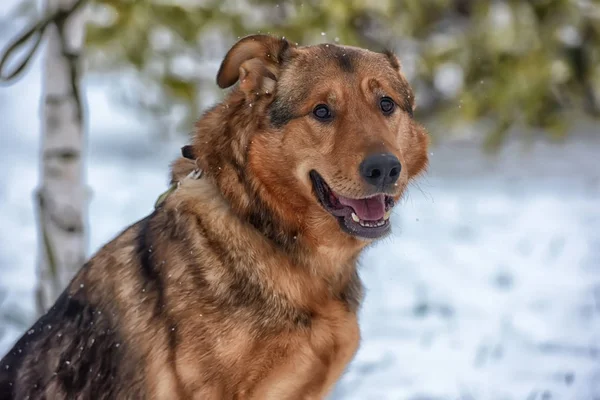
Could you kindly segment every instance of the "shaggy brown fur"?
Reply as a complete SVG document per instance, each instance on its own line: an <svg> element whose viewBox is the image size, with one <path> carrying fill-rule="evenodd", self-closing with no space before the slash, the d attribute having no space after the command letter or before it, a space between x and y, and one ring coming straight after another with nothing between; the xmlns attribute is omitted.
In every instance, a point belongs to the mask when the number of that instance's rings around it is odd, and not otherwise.
<svg viewBox="0 0 600 400"><path fill-rule="evenodd" d="M296 47L285 40L258 34L241 40L228 52L216 79L221 88L238 84L221 103L208 110L197 123L194 141L172 165L172 179L181 183L152 214L126 229L89 260L52 308L17 343L0 364L0 398L7 399L323 399L332 388L359 347L357 312L361 299L361 284L357 272L357 259L364 248L374 241L343 229L343 220L332 215L319 201L310 171L316 171L334 193L356 199L383 193L398 201L410 180L426 167L428 135L412 118L413 92L401 73L399 61L391 54L334 45ZM377 152L392 153L402 165L397 182L383 191L365 182L358 170L364 157ZM317 104L327 104L332 111L331 119L318 120L313 112ZM397 106L390 115L381 112L379 100L388 95ZM198 166L205 172L199 180L183 178Z"/></svg>

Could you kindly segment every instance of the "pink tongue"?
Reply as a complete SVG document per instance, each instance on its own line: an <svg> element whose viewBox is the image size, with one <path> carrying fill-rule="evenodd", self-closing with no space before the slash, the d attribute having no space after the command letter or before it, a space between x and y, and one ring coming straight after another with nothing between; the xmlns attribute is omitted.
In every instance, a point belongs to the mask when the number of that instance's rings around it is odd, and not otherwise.
<svg viewBox="0 0 600 400"><path fill-rule="evenodd" d="M342 205L351 207L359 218L362 220L371 221L376 221L382 219L385 213L385 195L377 195L367 199L350 199L339 196L339 200Z"/></svg>

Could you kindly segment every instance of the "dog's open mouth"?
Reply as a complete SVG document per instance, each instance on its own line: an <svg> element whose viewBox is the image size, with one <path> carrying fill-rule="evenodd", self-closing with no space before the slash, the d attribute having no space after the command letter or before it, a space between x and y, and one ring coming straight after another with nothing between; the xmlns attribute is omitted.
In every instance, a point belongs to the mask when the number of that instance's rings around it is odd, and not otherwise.
<svg viewBox="0 0 600 400"><path fill-rule="evenodd" d="M316 195L324 208L332 215L337 218L340 225L345 231L355 236L372 239L378 238L388 233L390 229L390 223L389 219L395 202L391 196L382 193L371 196L367 198L355 199L348 198L334 193L324 180L317 172L313 170L310 175Z"/></svg>

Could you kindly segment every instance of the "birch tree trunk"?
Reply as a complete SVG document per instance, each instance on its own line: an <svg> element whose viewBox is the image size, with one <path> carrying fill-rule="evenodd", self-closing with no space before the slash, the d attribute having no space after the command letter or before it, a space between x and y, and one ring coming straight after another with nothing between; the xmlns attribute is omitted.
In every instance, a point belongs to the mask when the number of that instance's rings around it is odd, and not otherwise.
<svg viewBox="0 0 600 400"><path fill-rule="evenodd" d="M85 16L84 7L79 7L71 14L65 12L72 9L77 0L48 0L48 12L52 13L58 10L65 10L55 23L49 25L46 32L47 45L41 109L41 180L36 192L38 227L38 249L37 270L38 274L37 301L38 312L43 313L49 308L64 289L85 260L87 244L87 190L83 166L85 138L84 111L80 86L81 70L81 57L85 34Z"/></svg>

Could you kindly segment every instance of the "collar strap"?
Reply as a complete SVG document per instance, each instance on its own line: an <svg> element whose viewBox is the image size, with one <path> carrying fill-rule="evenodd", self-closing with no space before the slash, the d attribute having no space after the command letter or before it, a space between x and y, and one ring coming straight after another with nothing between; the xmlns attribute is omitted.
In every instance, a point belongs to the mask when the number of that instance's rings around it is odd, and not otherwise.
<svg viewBox="0 0 600 400"><path fill-rule="evenodd" d="M192 160L194 160L196 164L196 168L192 171L185 177L181 180L173 183L168 189L159 196L154 205L155 209L159 208L164 202L170 194L174 192L180 185L182 181L189 179L197 180L201 178L203 174L203 170L197 166L197 159L193 155L193 151L192 146L188 145L181 148L182 154L183 157Z"/></svg>
<svg viewBox="0 0 600 400"><path fill-rule="evenodd" d="M197 160L197 159L194 154L193 147L192 145L186 145L181 148L181 152L183 157L192 160Z"/></svg>

